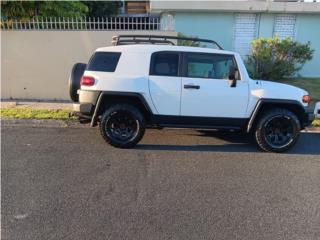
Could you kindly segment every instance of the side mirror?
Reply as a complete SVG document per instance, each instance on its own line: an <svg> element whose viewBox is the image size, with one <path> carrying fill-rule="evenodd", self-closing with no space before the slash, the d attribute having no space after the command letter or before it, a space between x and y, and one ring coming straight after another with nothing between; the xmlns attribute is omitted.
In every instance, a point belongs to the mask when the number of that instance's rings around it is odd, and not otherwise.
<svg viewBox="0 0 320 240"><path fill-rule="evenodd" d="M238 71L234 66L230 66L229 71L228 77L229 81L230 88L231 87L236 87L237 84L236 73Z"/></svg>

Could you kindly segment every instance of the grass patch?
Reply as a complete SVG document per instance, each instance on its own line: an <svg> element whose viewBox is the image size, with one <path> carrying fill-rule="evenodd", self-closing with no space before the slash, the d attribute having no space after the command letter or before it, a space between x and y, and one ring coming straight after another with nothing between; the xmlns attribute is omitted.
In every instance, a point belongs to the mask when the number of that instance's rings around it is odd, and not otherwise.
<svg viewBox="0 0 320 240"><path fill-rule="evenodd" d="M1 115L1 118L9 118L30 119L45 119L66 120L71 120L76 118L71 117L70 119L69 116L70 111L66 110L49 110L39 109L19 108L9 108L5 109L1 109L0 111Z"/></svg>
<svg viewBox="0 0 320 240"><path fill-rule="evenodd" d="M318 101L320 101L320 78L291 78L293 79L289 79L281 80L280 82L298 87L304 89L309 92L313 104Z"/></svg>

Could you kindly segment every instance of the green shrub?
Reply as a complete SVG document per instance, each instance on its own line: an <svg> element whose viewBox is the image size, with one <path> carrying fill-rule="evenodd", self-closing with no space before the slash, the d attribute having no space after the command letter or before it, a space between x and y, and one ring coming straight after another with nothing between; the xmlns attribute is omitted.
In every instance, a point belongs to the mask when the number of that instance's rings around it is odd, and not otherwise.
<svg viewBox="0 0 320 240"><path fill-rule="evenodd" d="M310 42L304 44L294 41L290 38L280 39L278 36L273 38L263 38L255 39L252 43L252 47L251 54L248 58L247 62L248 68L249 73L252 78L259 79L265 79L276 80L281 79L292 76L298 71L299 71L306 62L312 59L314 51L310 46Z"/></svg>

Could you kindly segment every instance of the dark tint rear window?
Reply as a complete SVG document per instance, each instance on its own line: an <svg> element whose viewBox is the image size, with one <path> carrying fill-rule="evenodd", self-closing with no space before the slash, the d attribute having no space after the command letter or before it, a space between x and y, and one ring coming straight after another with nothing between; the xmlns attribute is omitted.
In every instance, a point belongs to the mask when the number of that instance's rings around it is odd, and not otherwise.
<svg viewBox="0 0 320 240"><path fill-rule="evenodd" d="M179 57L179 53L175 52L156 52L152 54L151 61L150 75L167 76L178 76Z"/></svg>
<svg viewBox="0 0 320 240"><path fill-rule="evenodd" d="M114 72L117 66L121 53L115 52L96 52L91 58L88 65L87 70L94 71L113 72Z"/></svg>

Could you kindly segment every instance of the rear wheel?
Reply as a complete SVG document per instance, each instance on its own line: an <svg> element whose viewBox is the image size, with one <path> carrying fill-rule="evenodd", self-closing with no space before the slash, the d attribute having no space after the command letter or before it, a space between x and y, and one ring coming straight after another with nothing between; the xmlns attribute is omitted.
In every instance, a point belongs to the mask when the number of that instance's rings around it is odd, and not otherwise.
<svg viewBox="0 0 320 240"><path fill-rule="evenodd" d="M301 129L299 120L296 115L286 109L274 109L266 112L259 120L256 127L255 132L255 138L257 143L262 150L270 152L283 152L289 149L295 144L298 139L299 135Z"/></svg>
<svg viewBox="0 0 320 240"><path fill-rule="evenodd" d="M142 114L136 107L126 104L116 104L111 106L106 110L101 119L100 126L100 131L102 136L110 145L121 148L131 148L135 146L142 138L144 134L145 130L145 120Z"/></svg>

